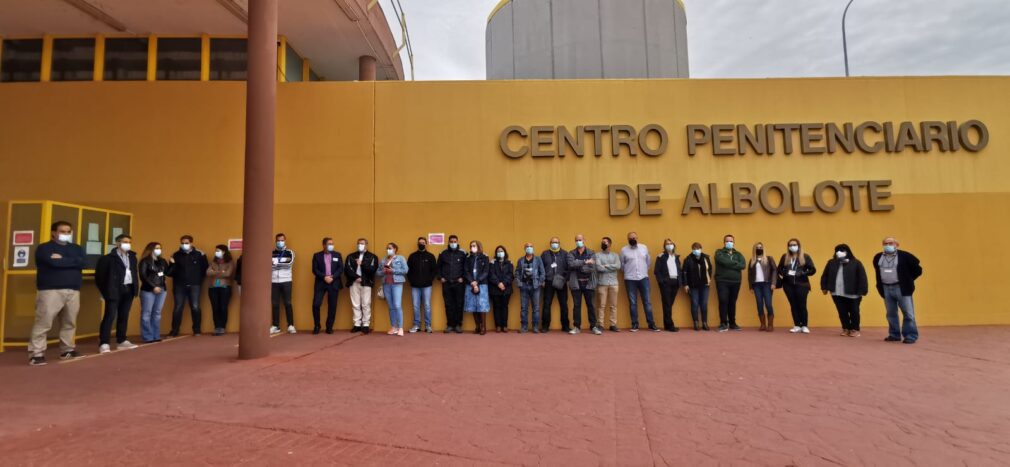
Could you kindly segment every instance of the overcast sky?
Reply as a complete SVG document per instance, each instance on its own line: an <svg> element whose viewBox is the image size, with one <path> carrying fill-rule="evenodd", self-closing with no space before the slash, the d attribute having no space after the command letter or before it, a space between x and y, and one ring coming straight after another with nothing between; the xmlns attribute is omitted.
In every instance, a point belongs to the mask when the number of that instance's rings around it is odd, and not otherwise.
<svg viewBox="0 0 1010 467"><path fill-rule="evenodd" d="M855 0L849 12L848 25L850 66L852 75L1010 75L1010 0ZM691 77L697 78L816 77L844 75L840 21L847 0L685 0L687 11ZM485 28L488 15L499 0L399 0L405 10L415 57L416 80L481 80L485 78ZM387 16L394 22L390 0L382 0Z"/></svg>

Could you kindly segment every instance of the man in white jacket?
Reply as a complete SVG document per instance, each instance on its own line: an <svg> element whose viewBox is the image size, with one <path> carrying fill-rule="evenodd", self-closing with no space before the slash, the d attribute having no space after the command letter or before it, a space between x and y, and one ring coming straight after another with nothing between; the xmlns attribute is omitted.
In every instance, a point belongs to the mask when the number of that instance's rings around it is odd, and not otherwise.
<svg viewBox="0 0 1010 467"><path fill-rule="evenodd" d="M281 300L283 300L286 314L287 332L294 335L297 331L293 323L292 290L292 270L295 259L295 253L286 247L286 237L282 232L275 236L276 246L272 253L272 277L271 292L272 320L271 335L280 333L280 318L279 314Z"/></svg>

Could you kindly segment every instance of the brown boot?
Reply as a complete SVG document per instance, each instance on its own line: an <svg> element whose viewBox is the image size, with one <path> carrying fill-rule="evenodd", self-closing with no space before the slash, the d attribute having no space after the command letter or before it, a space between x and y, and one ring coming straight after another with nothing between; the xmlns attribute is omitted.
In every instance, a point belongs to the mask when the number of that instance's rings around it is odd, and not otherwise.
<svg viewBox="0 0 1010 467"><path fill-rule="evenodd" d="M766 319L765 315L761 314L760 316L759 314L760 326L759 331L766 331L767 327L766 326Z"/></svg>
<svg viewBox="0 0 1010 467"><path fill-rule="evenodd" d="M480 318L481 313L477 313L475 312L473 313L472 313L475 325L474 334L480 334L481 330L480 323L481 323Z"/></svg>
<svg viewBox="0 0 1010 467"><path fill-rule="evenodd" d="M486 335L486 319L487 313L479 313L480 315L480 335Z"/></svg>
<svg viewBox="0 0 1010 467"><path fill-rule="evenodd" d="M765 330L768 332L773 332L774 330L774 325L773 327L774 319L774 315L769 314L767 317L767 326Z"/></svg>

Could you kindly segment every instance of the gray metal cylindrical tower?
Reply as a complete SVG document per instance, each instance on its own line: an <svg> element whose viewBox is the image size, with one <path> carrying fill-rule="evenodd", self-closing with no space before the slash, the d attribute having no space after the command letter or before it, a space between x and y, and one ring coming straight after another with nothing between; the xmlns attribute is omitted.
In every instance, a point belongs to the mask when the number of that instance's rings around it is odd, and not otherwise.
<svg viewBox="0 0 1010 467"><path fill-rule="evenodd" d="M682 0L501 0L489 17L486 34L487 79L579 79L622 78L687 78L689 74L685 7Z"/></svg>

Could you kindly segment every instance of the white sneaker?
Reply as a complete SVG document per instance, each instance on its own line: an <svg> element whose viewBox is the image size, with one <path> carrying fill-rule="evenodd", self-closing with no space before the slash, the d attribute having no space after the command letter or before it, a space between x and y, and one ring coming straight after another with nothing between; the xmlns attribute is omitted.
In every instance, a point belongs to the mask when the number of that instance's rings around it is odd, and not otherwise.
<svg viewBox="0 0 1010 467"><path fill-rule="evenodd" d="M407 332L412 333L416 333L419 331L419 327L418 326L414 326Z"/></svg>
<svg viewBox="0 0 1010 467"><path fill-rule="evenodd" d="M801 332L802 328L798 326L795 326L791 328L789 332L792 333L796 333Z"/></svg>
<svg viewBox="0 0 1010 467"><path fill-rule="evenodd" d="M134 344L127 340L123 342L118 344L117 345L117 350L127 350L134 349L138 347L138 345Z"/></svg>
<svg viewBox="0 0 1010 467"><path fill-rule="evenodd" d="M99 349L99 354L103 354L110 353L111 349L109 345L107 344L102 344Z"/></svg>
<svg viewBox="0 0 1010 467"><path fill-rule="evenodd" d="M290 334L296 334L297 332L296 328L292 325L289 325L287 329L287 332Z"/></svg>
<svg viewBox="0 0 1010 467"><path fill-rule="evenodd" d="M809 328L807 326L803 326L801 329L802 333L808 334L811 332Z"/></svg>
<svg viewBox="0 0 1010 467"><path fill-rule="evenodd" d="M271 335L279 334L280 333L280 329L276 326L272 326L269 331Z"/></svg>

